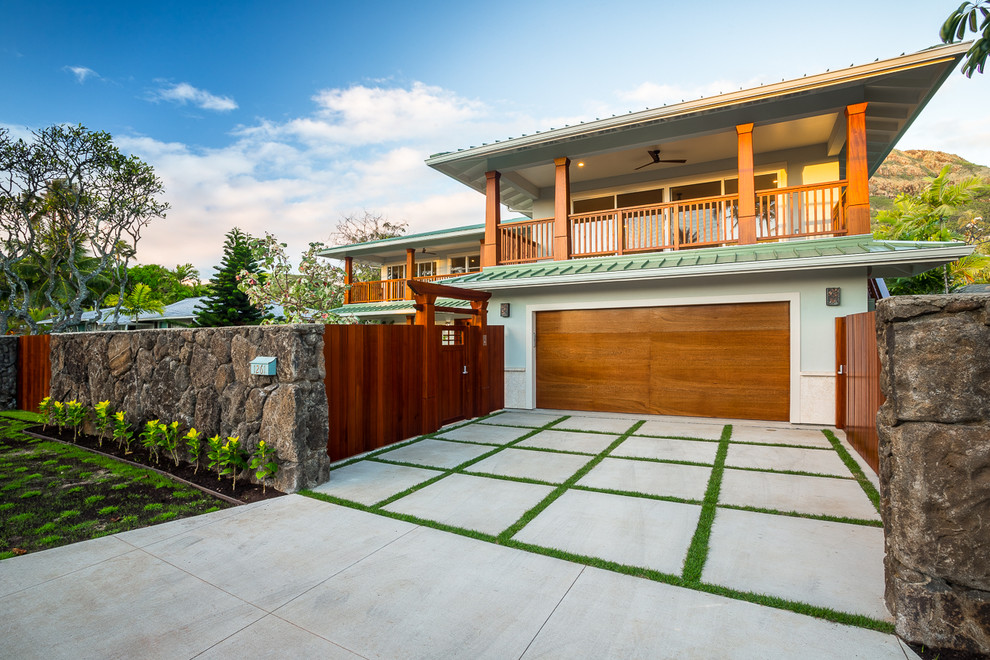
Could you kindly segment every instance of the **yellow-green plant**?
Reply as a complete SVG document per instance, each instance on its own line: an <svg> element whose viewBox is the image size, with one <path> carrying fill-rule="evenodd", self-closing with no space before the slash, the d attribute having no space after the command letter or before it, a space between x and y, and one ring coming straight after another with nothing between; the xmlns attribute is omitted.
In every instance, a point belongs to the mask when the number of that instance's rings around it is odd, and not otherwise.
<svg viewBox="0 0 990 660"><path fill-rule="evenodd" d="M109 411L109 401L100 401L94 407L94 412L95 424L98 434L98 444L102 448L102 441L109 430L111 430L112 422L112 417Z"/></svg>
<svg viewBox="0 0 990 660"><path fill-rule="evenodd" d="M211 470L216 469L218 476L218 481L221 479L224 462L224 455L223 442L218 434L207 439L208 450L207 452L208 466Z"/></svg>
<svg viewBox="0 0 990 660"><path fill-rule="evenodd" d="M226 474L231 476L233 481L232 487L236 492L236 482L238 473L247 468L247 464L248 454L241 448L238 436L230 437L228 436L227 441L222 448L222 457L223 469L222 474Z"/></svg>
<svg viewBox="0 0 990 660"><path fill-rule="evenodd" d="M130 453L129 447L133 437L133 433L126 421L126 417L124 411L119 411L114 414L113 419L114 428L113 431L113 437L117 444L124 450L125 454Z"/></svg>
<svg viewBox="0 0 990 660"><path fill-rule="evenodd" d="M266 489L266 479L273 476L277 473L279 466L277 460L276 449L271 447L262 439L251 457L250 462L250 469L256 470L255 475L262 483L264 493Z"/></svg>
<svg viewBox="0 0 990 660"><path fill-rule="evenodd" d="M45 420L43 423L43 430L46 430L48 424L53 423L53 416L54 412L51 397L47 396L38 404L39 413L44 416Z"/></svg>
<svg viewBox="0 0 990 660"><path fill-rule="evenodd" d="M141 443L154 459L156 464L159 462L158 455L160 428L159 430L159 419L146 421L144 430L140 435Z"/></svg>
<svg viewBox="0 0 990 660"><path fill-rule="evenodd" d="M66 423L66 412L65 405L60 401L52 401L53 411L52 422L58 426L60 431L63 430Z"/></svg>
<svg viewBox="0 0 990 660"><path fill-rule="evenodd" d="M79 428L84 421L87 414L87 409L84 404L76 400L71 400L64 405L64 412L65 424L73 429L73 441L77 440Z"/></svg>
<svg viewBox="0 0 990 660"><path fill-rule="evenodd" d="M190 457L190 459L194 466L194 475L198 470L199 459L202 446L201 441L201 433L194 428L190 428L186 433L183 438L185 445Z"/></svg>
<svg viewBox="0 0 990 660"><path fill-rule="evenodd" d="M178 435L179 422L174 421L169 424L159 424L159 443L163 450L170 454L174 462L175 466L179 466L178 447Z"/></svg>

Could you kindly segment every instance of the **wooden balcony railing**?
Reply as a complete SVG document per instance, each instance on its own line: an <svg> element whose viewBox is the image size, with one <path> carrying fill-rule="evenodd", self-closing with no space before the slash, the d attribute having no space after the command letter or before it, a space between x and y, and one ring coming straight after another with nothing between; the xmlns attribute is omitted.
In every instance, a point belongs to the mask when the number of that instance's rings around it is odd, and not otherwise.
<svg viewBox="0 0 990 660"><path fill-rule="evenodd" d="M844 211L844 197L846 180L823 184L807 185L767 190L757 192L757 239L765 242L787 238L845 234L847 230Z"/></svg>
<svg viewBox="0 0 990 660"><path fill-rule="evenodd" d="M554 218L547 218L518 222L513 222L499 227L499 245L501 257L500 263L507 264L529 262L552 258L553 228Z"/></svg>
<svg viewBox="0 0 990 660"><path fill-rule="evenodd" d="M350 303L362 303L401 300L406 299L407 290L406 286L407 278L398 279L357 282L351 283L350 296ZM454 273L412 278L418 281L433 282L468 274L464 273Z"/></svg>
<svg viewBox="0 0 990 660"><path fill-rule="evenodd" d="M571 257L584 257L734 244L738 242L738 195L726 195L679 202L633 207L571 215ZM846 181L837 181L823 184L796 186L756 192L757 239L761 241L828 235L842 235L846 233L843 196Z"/></svg>

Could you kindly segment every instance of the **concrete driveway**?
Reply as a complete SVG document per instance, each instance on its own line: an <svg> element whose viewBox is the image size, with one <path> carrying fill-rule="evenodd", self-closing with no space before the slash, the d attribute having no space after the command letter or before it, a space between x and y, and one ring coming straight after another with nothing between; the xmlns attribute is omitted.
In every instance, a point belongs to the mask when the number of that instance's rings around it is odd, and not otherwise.
<svg viewBox="0 0 990 660"><path fill-rule="evenodd" d="M819 430L767 424L610 415L581 415L550 411L507 411L339 465L312 497L295 495L147 528L0 562L0 657L255 657L662 658L894 658L917 657L894 636L870 629L891 620L883 605L883 538L876 509L841 455L848 452Z"/></svg>

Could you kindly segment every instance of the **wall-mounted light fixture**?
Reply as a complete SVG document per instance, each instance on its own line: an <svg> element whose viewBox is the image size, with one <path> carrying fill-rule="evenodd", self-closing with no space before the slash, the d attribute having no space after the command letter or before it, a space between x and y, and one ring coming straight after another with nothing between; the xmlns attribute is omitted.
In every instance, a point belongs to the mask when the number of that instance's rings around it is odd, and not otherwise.
<svg viewBox="0 0 990 660"><path fill-rule="evenodd" d="M828 287L826 290L826 306L840 306L841 302L841 289L838 287Z"/></svg>
<svg viewBox="0 0 990 660"><path fill-rule="evenodd" d="M500 303L500 317L505 318L510 317L510 303Z"/></svg>

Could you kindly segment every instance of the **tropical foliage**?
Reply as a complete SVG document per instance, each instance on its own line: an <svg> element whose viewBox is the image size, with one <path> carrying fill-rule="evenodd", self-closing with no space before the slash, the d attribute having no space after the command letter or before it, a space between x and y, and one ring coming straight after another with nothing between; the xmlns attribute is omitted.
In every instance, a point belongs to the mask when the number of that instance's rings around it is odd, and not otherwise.
<svg viewBox="0 0 990 660"><path fill-rule="evenodd" d="M127 263L133 256L143 228L154 218L163 217L169 205L158 200L164 188L151 167L133 156L124 156L114 145L108 133L91 131L82 126L53 126L33 133L31 142L12 138L7 129L0 129L0 335L7 332L13 320L22 324L32 333L40 332L37 308L50 307L51 331L56 332L78 323L86 306L99 306L106 290L115 288L120 302L126 290ZM119 305L108 313L119 314Z"/></svg>
<svg viewBox="0 0 990 660"><path fill-rule="evenodd" d="M979 35L965 55L962 71L967 77L971 77L974 71L983 72L986 60L990 52L990 0L978 0L974 2L963 2L957 9L953 11L944 23L940 30L940 37L943 43L952 43L965 40L968 31Z"/></svg>
<svg viewBox="0 0 990 660"><path fill-rule="evenodd" d="M882 239L921 241L963 241L976 246L976 252L970 256L936 270L926 272L911 278L895 278L887 282L892 294L946 293L963 285L990 280L990 260L987 241L990 237L990 218L985 218L963 210L982 198L990 195L990 186L973 177L954 184L949 182L950 169L947 165L921 192L915 195L902 194L896 198L892 209L879 212L875 237Z"/></svg>

